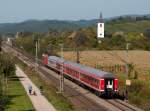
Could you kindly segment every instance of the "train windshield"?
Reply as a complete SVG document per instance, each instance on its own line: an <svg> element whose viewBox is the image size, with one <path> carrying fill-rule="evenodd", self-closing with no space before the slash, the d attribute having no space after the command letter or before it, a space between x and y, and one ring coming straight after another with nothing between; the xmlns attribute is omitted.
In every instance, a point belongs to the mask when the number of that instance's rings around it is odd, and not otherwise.
<svg viewBox="0 0 150 111"><path fill-rule="evenodd" d="M105 79L105 90L108 91L112 91L113 89L113 83L114 85L113 80L112 78L110 79Z"/></svg>

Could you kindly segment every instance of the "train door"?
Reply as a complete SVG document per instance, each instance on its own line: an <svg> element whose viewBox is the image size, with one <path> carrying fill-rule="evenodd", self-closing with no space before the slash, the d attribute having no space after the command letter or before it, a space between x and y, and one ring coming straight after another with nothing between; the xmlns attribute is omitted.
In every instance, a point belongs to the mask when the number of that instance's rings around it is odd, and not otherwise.
<svg viewBox="0 0 150 111"><path fill-rule="evenodd" d="M108 92L112 92L113 90L113 86L114 82L112 78L109 79L108 77L106 80L105 78L105 91Z"/></svg>

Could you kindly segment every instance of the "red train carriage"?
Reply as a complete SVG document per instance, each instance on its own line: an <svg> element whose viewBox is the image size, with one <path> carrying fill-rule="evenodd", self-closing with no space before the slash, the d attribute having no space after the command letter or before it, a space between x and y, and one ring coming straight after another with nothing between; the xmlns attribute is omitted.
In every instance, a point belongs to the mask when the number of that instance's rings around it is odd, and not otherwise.
<svg viewBox="0 0 150 111"><path fill-rule="evenodd" d="M100 94L116 94L118 91L118 80L113 74L106 72L95 69L91 67L88 67L83 65L68 61L65 60L55 56L51 56L43 55L43 61L44 65L46 65L58 71L62 71L61 70L63 64L63 70L64 74L68 76L73 79L74 79L87 86L93 89Z"/></svg>
<svg viewBox="0 0 150 111"><path fill-rule="evenodd" d="M47 54L43 54L42 57L42 64L47 65L48 63L48 55Z"/></svg>

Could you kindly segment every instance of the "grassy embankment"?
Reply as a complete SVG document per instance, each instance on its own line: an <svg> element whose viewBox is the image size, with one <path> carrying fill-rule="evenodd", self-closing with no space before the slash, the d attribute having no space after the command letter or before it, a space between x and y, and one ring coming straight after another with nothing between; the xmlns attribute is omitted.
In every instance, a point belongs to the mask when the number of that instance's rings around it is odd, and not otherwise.
<svg viewBox="0 0 150 111"><path fill-rule="evenodd" d="M142 78L143 74L141 73L140 72L141 76L140 74L139 79L133 79L132 77L130 78L131 82L131 86L129 86L127 87L128 91L128 95L129 103L130 103L136 106L142 108L140 109L144 109L144 111L150 111L150 82L145 80L141 80L140 78ZM121 73L123 74L119 74L119 72L117 75L119 79L119 91L122 92L125 88L125 79L127 78L125 74ZM147 78L147 79L149 78L150 80L150 72L146 74L144 74Z"/></svg>
<svg viewBox="0 0 150 111"><path fill-rule="evenodd" d="M6 92L8 97L8 103L7 103L5 111L34 111L33 105L32 104L30 100L25 91L25 90L21 84L18 78L17 77L13 77L12 79L11 77L8 83L8 87Z"/></svg>
<svg viewBox="0 0 150 111"><path fill-rule="evenodd" d="M80 111L76 109L75 109L72 104L71 102L61 95L56 93L57 91L56 87L52 86L54 85L48 84L47 85L46 81L44 81L38 76L36 75L38 75L35 71L30 68L25 64L21 61L17 59L16 59L18 66L23 69L28 76L36 85L36 86L40 87L38 86L43 86L44 94L46 97L53 105L58 111Z"/></svg>

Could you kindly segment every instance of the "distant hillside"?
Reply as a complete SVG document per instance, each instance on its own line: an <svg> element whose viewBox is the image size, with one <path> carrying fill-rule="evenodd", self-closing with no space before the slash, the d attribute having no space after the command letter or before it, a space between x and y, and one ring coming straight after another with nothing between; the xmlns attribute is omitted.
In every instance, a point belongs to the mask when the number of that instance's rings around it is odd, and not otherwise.
<svg viewBox="0 0 150 111"><path fill-rule="evenodd" d="M120 31L125 32L137 32L141 33L139 32L144 33L146 30L150 30L150 20L144 20L142 21L132 22L118 23L106 24L105 29L107 30L105 31L111 33Z"/></svg>
<svg viewBox="0 0 150 111"><path fill-rule="evenodd" d="M93 25L95 25L98 21L98 19L94 19L92 20L84 20L74 21L70 22L73 23L81 27L87 27Z"/></svg>
<svg viewBox="0 0 150 111"><path fill-rule="evenodd" d="M98 19L94 19L92 20L88 20L70 21L52 20L30 20L19 23L6 23L0 24L0 34L15 34L17 32L46 32L50 29L54 29L63 31L64 30L75 30L81 28L88 27L94 25L98 22ZM105 19L105 22L107 22L106 29L111 29L108 31L128 30L132 29L133 30L137 30L138 27L143 28L144 26L149 27L149 21L147 25L147 22L138 23L138 24L133 22L133 20L137 21L145 20L149 19L150 21L150 14L146 14L148 15L127 15L114 17ZM115 25L117 26L108 25L111 24ZM125 27L124 25L125 23ZM136 20L135 19L136 17Z"/></svg>
<svg viewBox="0 0 150 111"><path fill-rule="evenodd" d="M45 20L41 21L35 20L30 20L23 22L19 23L5 24L0 24L0 33L3 34L13 33L13 34L17 32L46 32L50 29L63 30L74 30L79 28L80 27L76 24L66 21L50 20Z"/></svg>

